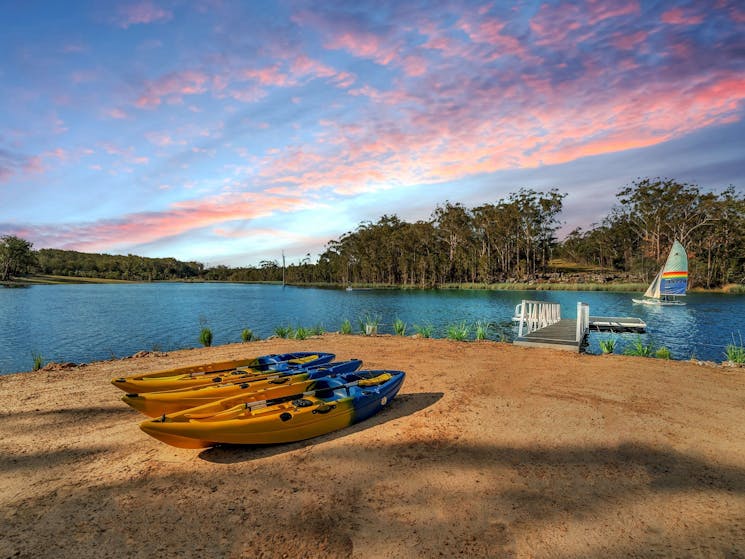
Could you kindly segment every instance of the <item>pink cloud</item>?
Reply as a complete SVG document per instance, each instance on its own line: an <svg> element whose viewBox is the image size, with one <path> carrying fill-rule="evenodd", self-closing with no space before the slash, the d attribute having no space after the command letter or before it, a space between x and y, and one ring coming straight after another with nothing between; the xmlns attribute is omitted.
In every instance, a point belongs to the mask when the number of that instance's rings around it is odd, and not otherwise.
<svg viewBox="0 0 745 559"><path fill-rule="evenodd" d="M118 26L125 29L132 25L155 23L164 23L170 21L173 17L173 13L157 6L152 2L146 1L120 6L115 17L115 21Z"/></svg>
<svg viewBox="0 0 745 559"><path fill-rule="evenodd" d="M703 15L699 14L686 13L682 8L673 8L663 13L660 20L664 23L674 25L695 25L701 23L703 20Z"/></svg>
<svg viewBox="0 0 745 559"><path fill-rule="evenodd" d="M207 91L207 85L210 81L210 77L202 72L194 70L186 70L178 72L173 72L165 75L153 81L148 83L143 94L136 100L135 105L141 108L149 108L157 106L161 104L163 98L169 98L173 101L180 102L182 97L186 95L194 95L201 94Z"/></svg>
<svg viewBox="0 0 745 559"><path fill-rule="evenodd" d="M374 34L369 32L358 30L354 32L350 31L340 30L337 34L328 38L325 44L326 48L338 50L345 50L356 56L372 59L379 64L384 65L388 65L396 56L399 49L397 45L393 44Z"/></svg>
<svg viewBox="0 0 745 559"><path fill-rule="evenodd" d="M634 50L639 48L641 44L645 42L648 37L648 33L644 31L639 31L629 34L617 34L612 37L612 44L621 50Z"/></svg>
<svg viewBox="0 0 745 559"><path fill-rule="evenodd" d="M326 189L345 195L380 190L408 184L425 184L507 169L561 163L584 157L650 146L710 125L726 123L734 119L745 97L745 79L731 74L722 74L691 85L681 92L681 84L667 82L647 83L642 87L629 87L601 97L582 80L553 85L547 80L526 80L521 89L505 90L496 84L493 88L469 91L469 104L453 105L445 119L435 106L429 111L423 98L409 108L404 104L395 106L391 117L382 119L380 112L364 125L321 122L325 129L315 146L283 150L278 156L269 155L260 163L259 176L282 192L303 192ZM386 94L365 86L349 93L380 99ZM432 103L442 104L446 99L438 99ZM596 81L596 75L582 79ZM543 105L544 97L552 102Z"/></svg>
<svg viewBox="0 0 745 559"><path fill-rule="evenodd" d="M214 196L206 199L178 202L162 212L145 212L130 214L115 220L103 220L92 223L30 228L26 234L36 245L92 252L117 250L182 234L192 230L219 225L238 220L245 222L283 212L312 208L316 205L301 197L289 197L247 192Z"/></svg>
<svg viewBox="0 0 745 559"><path fill-rule="evenodd" d="M290 76L280 71L278 65L273 65L275 66L258 69L247 69L242 72L242 77L257 81L262 85L285 87L297 83Z"/></svg>
<svg viewBox="0 0 745 559"><path fill-rule="evenodd" d="M105 110L105 114L109 117L113 119L124 119L128 118L127 113L123 110L119 108L113 108L106 111Z"/></svg>
<svg viewBox="0 0 745 559"><path fill-rule="evenodd" d="M635 15L640 12L640 7L637 1L613 3L602 0L586 0L585 4L577 3L543 4L536 15L530 20L530 28L537 37L537 44L550 45L559 44L565 44L571 35L573 43L579 43L584 41L598 33L597 24L607 19Z"/></svg>
<svg viewBox="0 0 745 559"><path fill-rule="evenodd" d="M609 2L606 0L588 0L588 24L593 25L606 19L638 14L640 11L640 6L638 0L633 0L621 2Z"/></svg>
<svg viewBox="0 0 745 559"><path fill-rule="evenodd" d="M164 147L172 145L174 141L170 135L164 132L149 132L145 134L145 138L151 143L160 147Z"/></svg>
<svg viewBox="0 0 745 559"><path fill-rule="evenodd" d="M406 74L414 77L426 74L428 67L426 59L421 56L411 55L403 58L402 66Z"/></svg>

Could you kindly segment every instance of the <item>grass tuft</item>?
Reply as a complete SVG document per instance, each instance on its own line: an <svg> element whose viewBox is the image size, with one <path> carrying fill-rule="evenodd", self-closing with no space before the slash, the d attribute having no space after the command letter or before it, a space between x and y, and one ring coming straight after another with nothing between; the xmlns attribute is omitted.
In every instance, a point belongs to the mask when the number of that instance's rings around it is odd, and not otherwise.
<svg viewBox="0 0 745 559"><path fill-rule="evenodd" d="M611 338L600 340L599 344L603 354L610 354L614 353L615 348L616 344L616 340L613 336Z"/></svg>
<svg viewBox="0 0 745 559"><path fill-rule="evenodd" d="M241 334L241 338L244 343L247 342L257 339L253 332L250 328L246 328L242 330Z"/></svg>
<svg viewBox="0 0 745 559"><path fill-rule="evenodd" d="M277 337L286 339L288 338L292 338L294 333L292 326L277 326L274 331Z"/></svg>
<svg viewBox="0 0 745 559"><path fill-rule="evenodd" d="M428 323L423 325L415 324L413 326L414 330L420 337L425 338L431 338L433 330L432 324Z"/></svg>
<svg viewBox="0 0 745 559"><path fill-rule="evenodd" d="M341 334L348 335L352 334L352 327L351 323L348 319L344 319L344 320L341 325L340 332Z"/></svg>
<svg viewBox="0 0 745 559"><path fill-rule="evenodd" d="M475 323L475 336L476 340L484 340L488 339L488 332L490 328L493 328L493 324L487 321L480 321L480 320Z"/></svg>
<svg viewBox="0 0 745 559"><path fill-rule="evenodd" d="M42 368L44 364L44 360L43 356L39 353L34 352L32 353L33 365L33 371L37 371Z"/></svg>
<svg viewBox="0 0 745 559"><path fill-rule="evenodd" d="M737 344L733 333L732 338L733 339L732 343L727 345L725 349L725 355L728 361L732 363L741 364L745 363L745 348L743 345L742 335L740 334L739 344Z"/></svg>
<svg viewBox="0 0 745 559"><path fill-rule="evenodd" d="M378 327L380 323L381 319L380 315L372 313L368 313L359 319L360 329L362 333L369 336L376 335L378 331Z"/></svg>
<svg viewBox="0 0 745 559"><path fill-rule="evenodd" d="M663 346L656 350L654 356L659 359L669 360L671 357L671 353L669 349Z"/></svg>
<svg viewBox="0 0 745 559"><path fill-rule="evenodd" d="M652 344L646 345L643 343L639 335L636 340L629 346L626 347L624 351L625 355L633 356L648 357L653 357L654 351Z"/></svg>
<svg viewBox="0 0 745 559"><path fill-rule="evenodd" d="M202 345L206 347L210 347L212 343L213 338L213 334L210 328L206 327L202 327L199 338Z"/></svg>
<svg viewBox="0 0 745 559"><path fill-rule="evenodd" d="M470 331L470 326L464 321L458 324L449 325L447 328L446 335L448 339L459 341L467 341Z"/></svg>
<svg viewBox="0 0 745 559"><path fill-rule="evenodd" d="M393 327L395 335L401 336L405 336L407 325L404 321L397 317L394 322Z"/></svg>

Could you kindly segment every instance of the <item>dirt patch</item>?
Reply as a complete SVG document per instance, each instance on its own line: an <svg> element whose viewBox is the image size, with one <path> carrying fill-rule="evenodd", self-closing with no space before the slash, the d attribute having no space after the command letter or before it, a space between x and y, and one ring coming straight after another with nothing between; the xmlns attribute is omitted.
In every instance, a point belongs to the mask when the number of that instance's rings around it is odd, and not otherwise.
<svg viewBox="0 0 745 559"><path fill-rule="evenodd" d="M463 343L444 340L327 335L302 341L274 340L174 352L0 377L0 557L361 557L745 557L745 376L743 370L631 357L578 355L491 342ZM108 383L111 378L146 371L290 350L335 352L338 359L361 358L365 368L403 368L408 376L400 394L380 415L344 430L302 443L254 448L225 446L201 451L175 449L148 437L136 427L145 418L119 401L122 393Z"/></svg>

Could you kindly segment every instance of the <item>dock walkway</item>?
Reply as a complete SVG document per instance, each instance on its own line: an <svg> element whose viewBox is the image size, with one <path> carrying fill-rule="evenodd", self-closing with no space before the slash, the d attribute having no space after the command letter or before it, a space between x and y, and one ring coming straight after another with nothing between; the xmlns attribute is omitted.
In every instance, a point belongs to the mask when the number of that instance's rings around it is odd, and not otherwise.
<svg viewBox="0 0 745 559"><path fill-rule="evenodd" d="M562 319L555 308L548 313L539 307L546 305L557 306L552 304L527 301L522 301L522 305L536 316L550 314L551 318L547 320L534 320L527 314L522 318L527 328L520 327L519 334L513 343L517 345L537 347L547 347L579 352L586 346L587 338L590 332L614 332L625 333L632 332L643 333L646 329L646 324L643 320L633 317L615 317L589 316L589 308L583 303L578 303L578 312L581 322L578 327L577 319Z"/></svg>

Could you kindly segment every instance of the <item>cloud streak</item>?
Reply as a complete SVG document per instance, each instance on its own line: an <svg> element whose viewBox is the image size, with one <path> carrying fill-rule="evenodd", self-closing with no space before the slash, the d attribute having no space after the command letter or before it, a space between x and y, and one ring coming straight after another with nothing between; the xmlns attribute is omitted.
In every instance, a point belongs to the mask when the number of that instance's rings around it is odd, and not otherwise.
<svg viewBox="0 0 745 559"><path fill-rule="evenodd" d="M45 180L71 200L90 198L93 191L81 169L99 171L108 200L97 219L31 228L45 244L96 250L121 250L209 228L226 237L244 229L229 224L274 218L333 200L400 192L422 185L456 184L517 169L544 168L594 156L647 148L712 127L742 121L745 108L744 14L737 3L722 0L707 8L681 1L660 5L637 2L543 2L538 5L446 2L431 6L361 2L351 6L300 1L288 5L200 4L200 9L155 2L126 3L113 10L115 48L90 31L53 49L65 82L39 78L55 67L38 52L24 52L15 74L21 77L2 129L15 131L0 138L0 183ZM97 147L82 163L81 145ZM157 31L158 49L140 47L155 40L148 32ZM49 115L54 114L54 142L50 138ZM16 202L8 196L0 201L12 208ZM96 79L69 80L69 76L92 76ZM65 48L72 44L86 45L84 50ZM65 215L76 216L72 202Z"/></svg>

